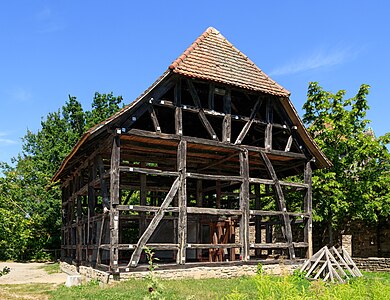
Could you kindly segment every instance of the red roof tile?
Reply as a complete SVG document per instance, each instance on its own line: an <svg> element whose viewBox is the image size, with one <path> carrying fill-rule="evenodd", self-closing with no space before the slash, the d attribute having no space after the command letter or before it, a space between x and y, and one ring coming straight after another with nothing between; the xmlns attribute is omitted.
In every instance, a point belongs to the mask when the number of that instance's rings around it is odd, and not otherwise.
<svg viewBox="0 0 390 300"><path fill-rule="evenodd" d="M245 55L236 48L216 29L209 27L202 35L198 37L190 47L169 66L172 71L185 76L198 78L218 82L243 88L280 96L289 96L290 92L285 89L269 77L260 69Z"/></svg>

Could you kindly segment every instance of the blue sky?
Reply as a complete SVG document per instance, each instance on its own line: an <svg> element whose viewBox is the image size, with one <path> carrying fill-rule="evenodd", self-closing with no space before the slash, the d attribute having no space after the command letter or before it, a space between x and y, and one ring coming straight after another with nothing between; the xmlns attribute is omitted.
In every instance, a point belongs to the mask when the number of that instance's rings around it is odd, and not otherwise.
<svg viewBox="0 0 390 300"><path fill-rule="evenodd" d="M0 2L0 161L7 161L21 151L21 139L28 129L35 131L39 129L41 118L58 109L65 103L69 94L76 96L88 110L95 91L123 96L126 103L130 103L163 73L172 61L179 55L209 26L217 28L224 36L253 61L266 73L292 93L291 99L302 116L301 108L306 99L308 82L317 81L327 90L335 92L340 89L347 89L347 96L353 96L363 82L372 86L369 98L371 126L378 136L390 130L390 57L390 38L389 1L302 1L298 0L272 1L87 1L66 0L52 1L37 0L33 1L9 0Z"/></svg>

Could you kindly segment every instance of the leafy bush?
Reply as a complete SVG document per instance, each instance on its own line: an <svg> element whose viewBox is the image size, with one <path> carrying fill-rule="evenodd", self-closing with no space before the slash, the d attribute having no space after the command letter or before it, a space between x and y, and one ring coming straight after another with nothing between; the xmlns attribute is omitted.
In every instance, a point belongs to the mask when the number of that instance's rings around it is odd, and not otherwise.
<svg viewBox="0 0 390 300"><path fill-rule="evenodd" d="M9 273L10 272L10 268L6 266L2 269L4 270L0 270L0 277Z"/></svg>

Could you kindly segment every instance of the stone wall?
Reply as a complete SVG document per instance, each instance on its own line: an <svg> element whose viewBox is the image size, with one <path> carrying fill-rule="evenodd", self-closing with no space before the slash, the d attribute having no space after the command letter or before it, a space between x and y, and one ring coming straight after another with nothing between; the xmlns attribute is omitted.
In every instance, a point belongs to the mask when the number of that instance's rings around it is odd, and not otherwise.
<svg viewBox="0 0 390 300"><path fill-rule="evenodd" d="M256 274L258 270L258 265L242 265L240 266L206 267L197 267L182 269L158 270L154 271L154 274L158 277L164 279L178 279L191 278L195 279L214 278L229 278L243 276L251 276ZM93 279L97 279L102 282L106 283L112 280L125 280L131 278L136 278L140 279L145 277L148 275L148 271L123 273L113 276L108 273L94 269L90 267L82 266L79 267L79 272L77 272L76 267L61 261L61 270L71 275L76 274L83 275L87 281ZM281 262L275 261L275 263L271 263L263 264L262 267L264 273L277 275L290 274L296 269L302 265L302 261L291 263L293 262Z"/></svg>
<svg viewBox="0 0 390 300"><path fill-rule="evenodd" d="M354 257L362 257L366 258L371 257L390 257L390 218L389 220L385 220L375 225L372 225L356 222L349 226L344 232L342 236L342 244L345 248L349 247L351 252Z"/></svg>
<svg viewBox="0 0 390 300"><path fill-rule="evenodd" d="M78 274L77 267L75 265L69 264L65 262L61 261L60 264L60 270L65 273L69 275L74 275Z"/></svg>
<svg viewBox="0 0 390 300"><path fill-rule="evenodd" d="M243 266L217 267L197 267L185 269L167 270L157 270L153 272L160 278L165 279L178 279L191 278L195 279L216 278L229 278L243 276L251 276L255 275L258 269L258 265L241 265ZM291 274L296 269L301 266L301 263L291 264L280 264L277 263L273 264L262 265L262 268L265 273L278 275L287 274ZM129 273L120 273L120 279L137 278L144 278L149 272L129 272Z"/></svg>
<svg viewBox="0 0 390 300"><path fill-rule="evenodd" d="M375 257L363 258L355 258L354 256L353 260L359 269L369 271L390 271L390 258L379 258Z"/></svg>

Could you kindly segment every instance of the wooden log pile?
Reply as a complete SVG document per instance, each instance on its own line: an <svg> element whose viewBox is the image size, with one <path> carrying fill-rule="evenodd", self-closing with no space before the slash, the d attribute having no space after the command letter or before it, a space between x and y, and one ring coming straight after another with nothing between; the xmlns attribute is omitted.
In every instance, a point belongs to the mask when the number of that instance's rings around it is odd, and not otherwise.
<svg viewBox="0 0 390 300"><path fill-rule="evenodd" d="M363 276L362 274L353 261L351 257L346 250L342 246L339 251L334 247L330 248L330 249L326 246L324 246L308 260L307 259L299 271L306 272L305 277L310 280L316 280L321 279L325 281L344 283L349 279L353 277L359 277Z"/></svg>

